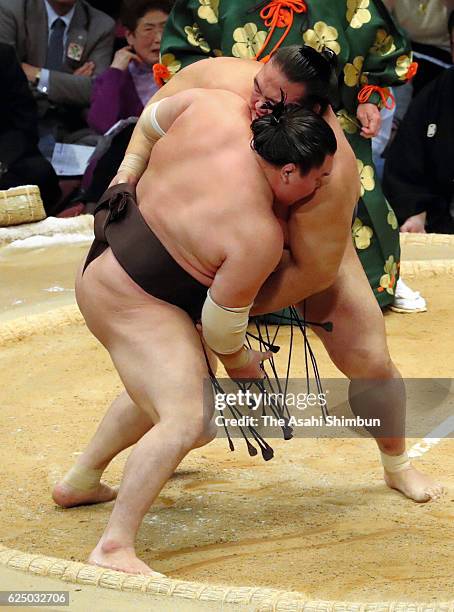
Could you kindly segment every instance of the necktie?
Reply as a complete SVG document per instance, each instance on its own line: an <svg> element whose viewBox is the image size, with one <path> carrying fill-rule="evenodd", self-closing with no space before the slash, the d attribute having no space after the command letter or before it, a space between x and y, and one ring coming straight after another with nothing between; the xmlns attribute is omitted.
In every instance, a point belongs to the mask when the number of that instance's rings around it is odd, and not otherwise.
<svg viewBox="0 0 454 612"><path fill-rule="evenodd" d="M61 71L63 66L64 40L64 35L66 24L60 17L53 22L51 29L51 33L49 41L46 63L45 67L48 69L53 70Z"/></svg>

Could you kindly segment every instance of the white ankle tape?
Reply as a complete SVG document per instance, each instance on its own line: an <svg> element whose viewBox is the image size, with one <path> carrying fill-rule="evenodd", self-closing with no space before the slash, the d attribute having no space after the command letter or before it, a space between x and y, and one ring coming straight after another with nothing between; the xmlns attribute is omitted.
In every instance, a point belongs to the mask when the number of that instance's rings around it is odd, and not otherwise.
<svg viewBox="0 0 454 612"><path fill-rule="evenodd" d="M97 470L80 466L73 466L63 479L63 482L73 488L83 491L90 491L98 486L103 472L103 470L99 469Z"/></svg>
<svg viewBox="0 0 454 612"><path fill-rule="evenodd" d="M404 452L403 454L395 456L391 456L384 453L380 451L382 464L385 470L390 473L395 472L399 472L411 466L410 461L407 452Z"/></svg>

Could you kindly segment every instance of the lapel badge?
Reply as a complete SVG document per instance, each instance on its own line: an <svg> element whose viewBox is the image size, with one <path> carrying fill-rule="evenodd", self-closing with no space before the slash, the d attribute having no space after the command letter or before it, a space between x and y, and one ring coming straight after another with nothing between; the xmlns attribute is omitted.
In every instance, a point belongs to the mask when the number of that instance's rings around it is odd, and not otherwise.
<svg viewBox="0 0 454 612"><path fill-rule="evenodd" d="M428 125L427 132L427 136L428 138L432 138L436 135L437 131L437 124L432 123Z"/></svg>
<svg viewBox="0 0 454 612"><path fill-rule="evenodd" d="M67 57L71 60L78 62L80 62L81 61L84 49L84 46L76 42L70 42L68 46L67 53Z"/></svg>

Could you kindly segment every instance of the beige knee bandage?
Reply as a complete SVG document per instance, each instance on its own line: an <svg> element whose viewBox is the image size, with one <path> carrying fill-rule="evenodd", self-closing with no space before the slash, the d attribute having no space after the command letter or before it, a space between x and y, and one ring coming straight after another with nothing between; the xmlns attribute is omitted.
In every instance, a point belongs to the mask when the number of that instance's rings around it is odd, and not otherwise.
<svg viewBox="0 0 454 612"><path fill-rule="evenodd" d="M103 470L99 469L97 470L76 465L70 469L63 479L63 482L72 488L82 491L89 491L94 489L99 485Z"/></svg>
<svg viewBox="0 0 454 612"><path fill-rule="evenodd" d="M391 456L384 453L380 451L382 464L385 470L390 473L397 472L401 471L411 466L409 458L407 452L397 456Z"/></svg>

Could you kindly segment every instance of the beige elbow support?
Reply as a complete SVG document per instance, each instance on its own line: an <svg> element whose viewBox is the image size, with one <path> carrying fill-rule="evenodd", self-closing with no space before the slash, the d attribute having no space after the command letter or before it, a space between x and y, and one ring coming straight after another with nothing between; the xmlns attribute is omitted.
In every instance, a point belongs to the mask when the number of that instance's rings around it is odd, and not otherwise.
<svg viewBox="0 0 454 612"><path fill-rule="evenodd" d="M206 299L203 306L201 319L203 336L209 347L215 352L221 355L230 355L240 350L244 344L249 318L249 314L252 304L239 308L229 308L218 305L211 299L210 290L208 290Z"/></svg>
<svg viewBox="0 0 454 612"><path fill-rule="evenodd" d="M134 135L128 148L135 152L127 152L118 170L118 173L132 174L137 177L141 177L146 170L152 149L158 140L165 135L165 131L160 127L156 117L157 109L162 100L147 106L140 117L136 129L140 131L138 135L135 139Z"/></svg>

